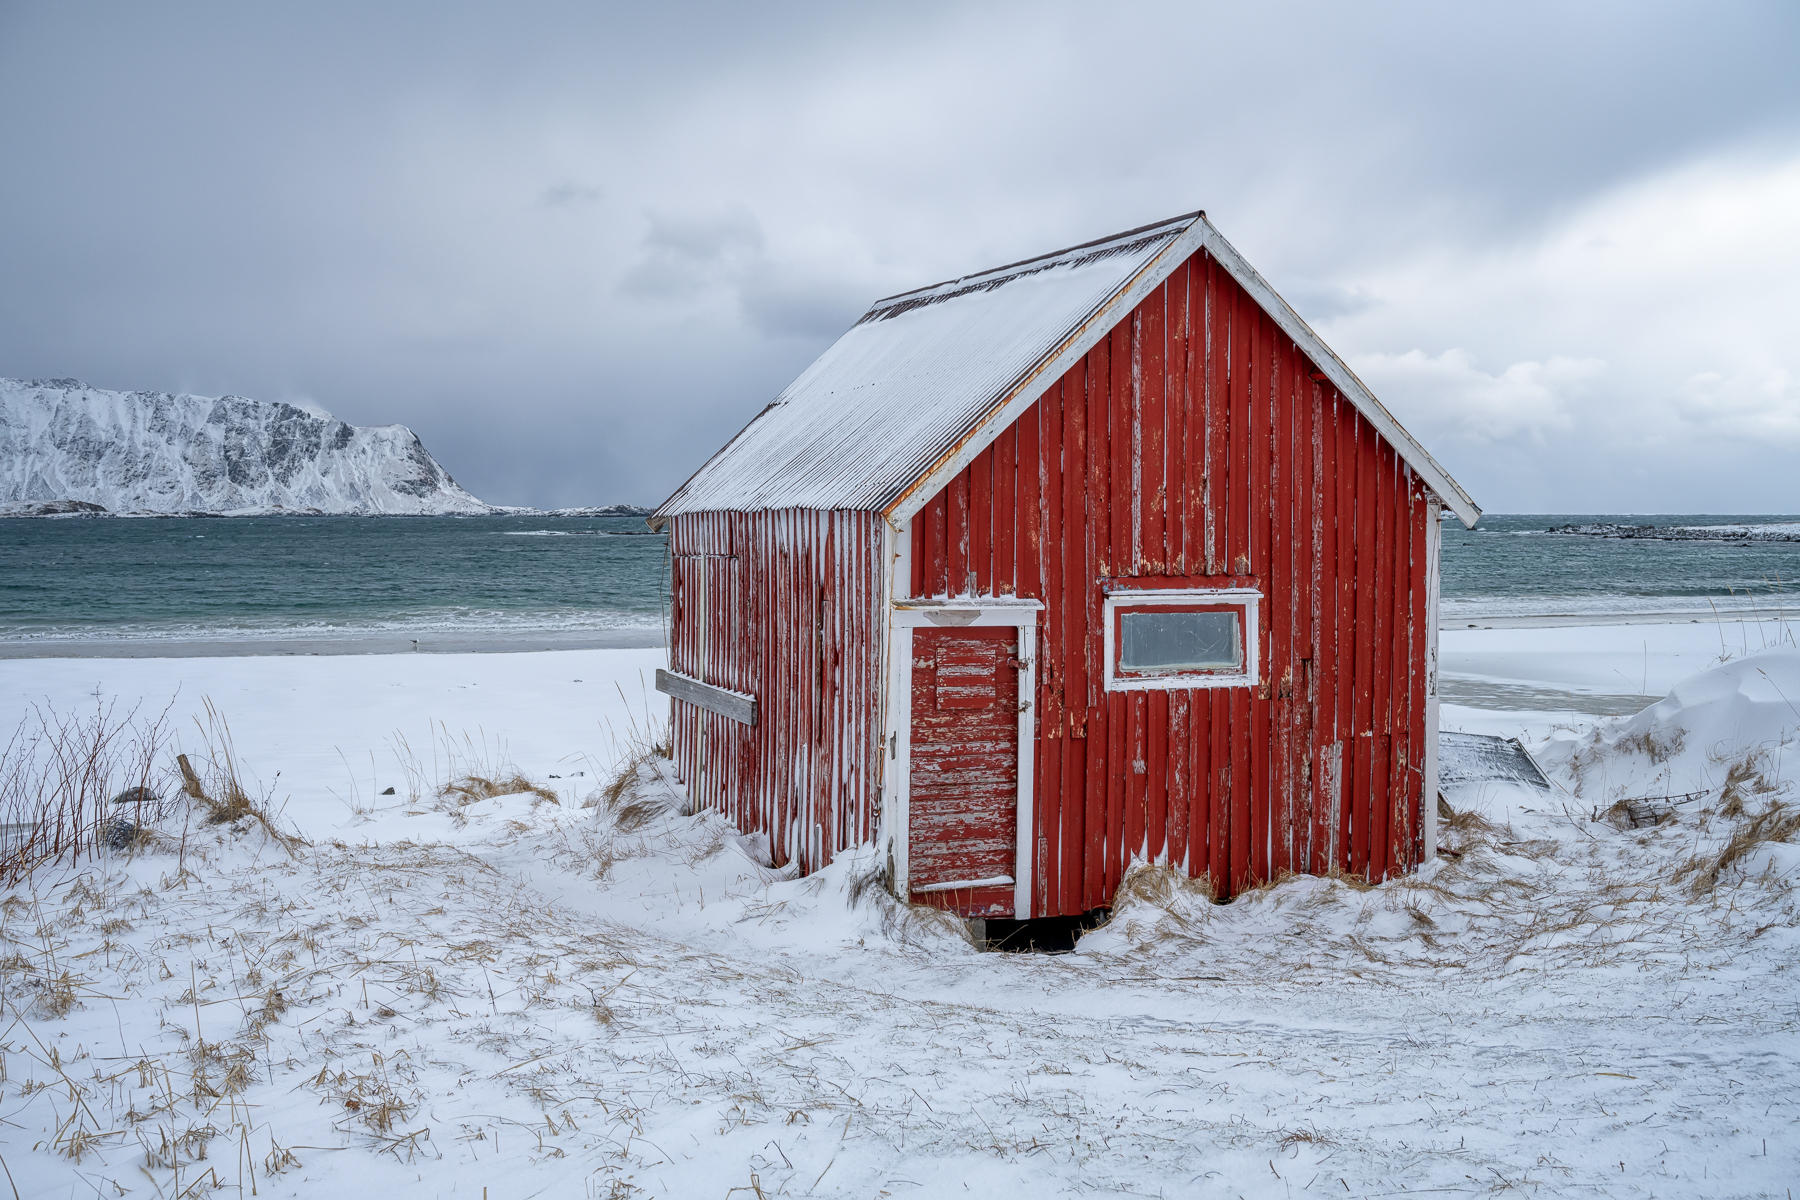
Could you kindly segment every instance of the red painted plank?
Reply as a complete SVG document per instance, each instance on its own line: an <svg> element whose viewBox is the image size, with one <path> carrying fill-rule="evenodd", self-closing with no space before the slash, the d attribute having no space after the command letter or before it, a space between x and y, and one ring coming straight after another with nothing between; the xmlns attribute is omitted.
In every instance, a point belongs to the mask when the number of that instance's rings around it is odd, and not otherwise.
<svg viewBox="0 0 1800 1200"><path fill-rule="evenodd" d="M1218 264L1208 255L1205 264L1207 284L1207 322L1205 338L1206 435L1207 463L1206 568L1209 574L1224 574L1230 560L1225 545L1228 530L1227 471L1230 445L1228 423L1229 406L1227 376L1230 302L1220 282Z"/></svg>
<svg viewBox="0 0 1800 1200"><path fill-rule="evenodd" d="M1018 427L1016 423L1002 432L995 444L994 487L992 503L994 536L992 589L996 594L1011 595L1017 591L1017 566L1015 556L1015 536L1018 519L1016 501L1018 442Z"/></svg>
<svg viewBox="0 0 1800 1200"><path fill-rule="evenodd" d="M1271 368L1272 324L1259 308L1252 314L1251 361L1246 380L1249 393L1250 445L1249 449L1251 509L1249 519L1251 572L1267 581L1270 562L1269 548L1272 468L1271 422L1274 378ZM1252 703L1251 792L1249 883L1261 883L1270 877L1271 775L1270 689L1266 666L1264 678ZM1262 660L1268 665L1272 654L1267 631L1265 627Z"/></svg>
<svg viewBox="0 0 1800 1200"><path fill-rule="evenodd" d="M1391 804L1392 652L1394 597L1392 583L1394 540L1392 501L1395 457L1386 446L1376 442L1373 449L1377 482L1373 504L1375 512L1375 578L1373 598L1373 625L1374 653L1371 658L1371 695L1372 725L1379 754L1371 774L1370 876L1384 879L1387 874Z"/></svg>
<svg viewBox="0 0 1800 1200"><path fill-rule="evenodd" d="M1146 855L1148 838L1146 831L1149 760L1148 747L1148 730L1149 720L1147 694L1141 690L1129 693L1126 720L1127 762L1121 765L1126 773L1124 849L1126 863Z"/></svg>
<svg viewBox="0 0 1800 1200"><path fill-rule="evenodd" d="M1185 264L1174 271L1164 286L1168 296L1165 312L1164 399L1166 417L1165 454L1166 471L1165 570L1177 574L1186 574L1190 487L1188 472L1187 445L1190 376L1187 358L1188 318L1188 270Z"/></svg>
<svg viewBox="0 0 1800 1200"><path fill-rule="evenodd" d="M1125 320L1108 337L1110 417L1109 430L1110 473L1108 495L1110 530L1107 553L1102 556L1108 575L1129 575L1137 573L1133 557L1133 537L1135 472L1133 458L1137 406L1134 388L1133 320Z"/></svg>
<svg viewBox="0 0 1800 1200"><path fill-rule="evenodd" d="M1378 485L1377 454L1368 425L1359 417L1354 417L1356 434L1357 517L1355 543L1356 560L1355 615L1354 627L1362 636L1356 638L1353 724L1347 744L1354 748L1354 817L1352 871L1360 875L1369 875L1373 792L1373 640L1374 636L1376 535L1374 509Z"/></svg>
<svg viewBox="0 0 1800 1200"><path fill-rule="evenodd" d="M947 530L945 559L946 563L947 595L966 595L970 589L969 571L970 565L969 520L969 480L967 472L958 474L947 486L948 500Z"/></svg>
<svg viewBox="0 0 1800 1200"><path fill-rule="evenodd" d="M1088 657L1095 640L1089 636L1088 584L1092 580L1087 559L1091 513L1086 492L1086 426L1088 402L1084 364L1078 362L1065 376L1059 390L1062 408L1061 434L1063 503L1056 548L1061 568L1057 600L1060 651L1063 659L1063 690L1067 728L1077 735L1084 729L1087 704ZM1066 805L1065 828L1073 831L1080 818L1079 804ZM1065 856L1065 863L1074 867L1073 859ZM1070 793L1072 799L1080 794L1078 789Z"/></svg>
<svg viewBox="0 0 1800 1200"><path fill-rule="evenodd" d="M1268 627L1269 651L1266 661L1270 737L1268 773L1269 783L1269 856L1264 877L1269 879L1282 870L1291 868L1291 795L1289 718L1293 680L1292 648L1291 559L1293 504L1291 481L1292 465L1286 435L1291 415L1291 369L1285 335L1272 328L1269 352L1269 488Z"/></svg>
<svg viewBox="0 0 1800 1200"><path fill-rule="evenodd" d="M1146 742L1145 857L1152 862L1164 862L1167 849L1168 813L1168 742L1170 723L1169 691L1153 690L1147 693L1146 712Z"/></svg>
<svg viewBox="0 0 1800 1200"><path fill-rule="evenodd" d="M1084 566L1080 581L1083 609L1082 640L1087 661L1083 721L1087 737L1083 852L1080 861L1081 892L1080 907L1084 910L1109 902L1111 893L1105 884L1108 742L1100 640L1095 635L1102 619L1102 600L1096 581L1102 571L1101 563L1106 559L1109 452L1110 356L1106 338L1090 351L1084 377L1087 404L1083 528Z"/></svg>
<svg viewBox="0 0 1800 1200"><path fill-rule="evenodd" d="M1184 512L1182 523L1182 549L1179 566L1183 572L1203 573L1209 570L1206 552L1206 430L1203 331L1199 326L1205 311L1204 278L1198 258L1191 258L1182 268L1184 304L1182 326L1182 395Z"/></svg>
<svg viewBox="0 0 1800 1200"><path fill-rule="evenodd" d="M1410 825L1406 819L1411 715L1410 666L1410 513L1408 501L1408 469L1395 453L1392 457L1395 481L1389 501L1393 522L1393 552L1391 573L1387 585L1392 613L1390 661L1390 711L1391 745L1386 868L1390 877L1403 868L1407 861L1406 846L1410 836Z"/></svg>
<svg viewBox="0 0 1800 1200"><path fill-rule="evenodd" d="M1189 726L1192 691L1177 691L1169 694L1166 730L1166 744L1162 768L1167 778L1167 806L1164 841L1166 861L1176 869L1186 870L1190 811L1189 773L1191 745Z"/></svg>
<svg viewBox="0 0 1800 1200"><path fill-rule="evenodd" d="M1139 344L1142 405L1139 443L1140 531L1139 551L1134 573L1166 573L1165 518L1166 503L1166 409L1164 393L1167 381L1163 371L1165 306L1167 301L1167 285L1156 288L1140 307L1142 318Z"/></svg>
<svg viewBox="0 0 1800 1200"><path fill-rule="evenodd" d="M1017 504L1015 546L1017 565L1015 576L1018 596L1041 599L1045 595L1041 577L1042 523L1042 479L1043 467L1040 434L1040 413L1046 401L1040 399L1028 409L1016 425L1018 433L1018 471L1016 479ZM1039 691L1041 695L1046 685L1044 672L1039 673Z"/></svg>
<svg viewBox="0 0 1800 1200"><path fill-rule="evenodd" d="M1335 739L1333 718L1338 650L1335 640L1335 502L1337 487L1328 452L1332 413L1328 391L1316 382L1312 388L1310 437L1316 498L1312 513L1313 543L1312 585L1314 686L1311 787L1313 791L1310 870L1321 873L1333 868L1332 833L1336 824L1335 797L1326 788L1331 777L1328 765L1329 748Z"/></svg>
<svg viewBox="0 0 1800 1200"><path fill-rule="evenodd" d="M1081 911L1084 876L1082 860L1086 845L1086 780L1087 776L1086 705L1087 657L1091 643L1086 596L1088 579L1086 557L1091 516L1085 490L1087 396L1085 362L1077 362L1062 380L1062 477L1064 505L1057 546L1062 568L1059 601L1066 729L1069 740L1065 747L1061 816L1060 863L1061 901L1064 911Z"/></svg>
<svg viewBox="0 0 1800 1200"><path fill-rule="evenodd" d="M969 500L968 568L972 583L966 590L979 594L993 594L992 526L993 506L993 449L990 445L978 455L969 467L967 493Z"/></svg>
<svg viewBox="0 0 1800 1200"><path fill-rule="evenodd" d="M1116 692L1107 693L1105 728L1108 748L1104 858L1105 868L1103 891L1109 897L1116 891L1128 860L1124 844L1125 806L1127 795L1127 776L1124 767L1128 760L1127 719L1128 693Z"/></svg>

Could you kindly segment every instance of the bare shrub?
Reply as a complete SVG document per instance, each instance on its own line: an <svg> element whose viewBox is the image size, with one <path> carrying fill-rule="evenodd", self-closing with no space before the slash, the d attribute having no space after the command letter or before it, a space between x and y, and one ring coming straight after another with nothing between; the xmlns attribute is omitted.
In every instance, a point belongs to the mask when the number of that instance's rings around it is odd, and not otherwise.
<svg viewBox="0 0 1800 1200"><path fill-rule="evenodd" d="M1800 812L1775 801L1758 813L1743 820L1718 849L1695 855L1676 869L1675 880L1689 879L1689 891L1697 899L1714 891L1725 873L1762 845L1793 841L1800 832Z"/></svg>
<svg viewBox="0 0 1800 1200"><path fill-rule="evenodd" d="M439 797L460 806L504 795L530 794L545 802L561 803L557 793L546 785L533 782L521 773L516 770L494 776L475 774L464 774L439 788Z"/></svg>
<svg viewBox="0 0 1800 1200"><path fill-rule="evenodd" d="M14 885L38 867L61 861L71 866L107 847L130 848L142 826L161 818L163 806L153 785L159 783L157 762L168 737L167 707L153 716L141 714L138 705L122 711L115 701L96 699L93 709L67 714L47 705L34 705L0 750L0 886Z"/></svg>
<svg viewBox="0 0 1800 1200"><path fill-rule="evenodd" d="M607 733L618 754L617 766L599 792L599 802L609 810L617 811L642 775L658 759L668 760L672 754L672 733L666 721L660 721L646 711L643 722L632 712L627 699L627 724L622 730L608 722ZM624 691L619 688L620 699L626 699Z"/></svg>
<svg viewBox="0 0 1800 1200"><path fill-rule="evenodd" d="M851 908L871 908L877 913L882 935L902 944L919 944L936 938L951 937L980 948L967 923L944 909L907 902L894 896L889 886L886 867L872 861L866 869L855 874L848 880L846 894Z"/></svg>
<svg viewBox="0 0 1800 1200"><path fill-rule="evenodd" d="M263 833L292 855L304 840L278 827L269 793L253 796L247 784L227 720L208 697L204 702L204 716L194 718L200 739L197 751L203 766L197 769L186 753L177 756L183 791L202 812L206 825L259 826Z"/></svg>
<svg viewBox="0 0 1800 1200"><path fill-rule="evenodd" d="M1721 801L1718 816L1734 819L1744 816L1748 811L1746 801L1778 791L1778 786L1767 777L1765 757L1761 753L1749 755L1729 766L1721 792Z"/></svg>

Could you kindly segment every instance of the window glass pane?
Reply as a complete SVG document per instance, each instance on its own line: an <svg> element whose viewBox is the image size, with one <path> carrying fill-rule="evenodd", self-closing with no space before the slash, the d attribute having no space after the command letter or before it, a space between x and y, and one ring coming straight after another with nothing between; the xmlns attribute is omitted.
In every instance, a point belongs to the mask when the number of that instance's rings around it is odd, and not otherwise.
<svg viewBox="0 0 1800 1200"><path fill-rule="evenodd" d="M1144 672L1175 671L1235 671L1243 668L1240 614L1236 611L1183 612L1179 611L1129 611L1122 614L1122 642L1119 664L1121 670Z"/></svg>

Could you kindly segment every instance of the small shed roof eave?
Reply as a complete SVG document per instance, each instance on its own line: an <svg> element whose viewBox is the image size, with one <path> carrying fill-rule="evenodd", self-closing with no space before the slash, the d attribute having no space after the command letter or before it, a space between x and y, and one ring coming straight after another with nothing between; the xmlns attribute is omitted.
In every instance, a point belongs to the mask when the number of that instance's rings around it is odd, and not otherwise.
<svg viewBox="0 0 1800 1200"><path fill-rule="evenodd" d="M968 464L993 442L1072 365L1096 345L1116 323L1197 250L1206 249L1358 409L1441 501L1470 529L1482 514L1472 498L1394 417L1359 378L1199 211L1186 231L1146 265L1139 274L1080 325L1072 335L1023 376L1005 398L928 472L902 491L884 508L883 516L898 530Z"/></svg>
<svg viewBox="0 0 1800 1200"><path fill-rule="evenodd" d="M877 512L897 530L1017 419L1059 378L1193 254L1205 248L1393 448L1434 495L1471 528L1482 514L1469 495L1404 428L1352 371L1215 228L1201 211L1041 256L891 296L876 303L846 334L667 498L649 518L651 529L666 528L672 515L708 511L757 511L790 508ZM915 444L900 451L839 447L856 462L815 460L803 487L733 486L728 475L756 463L728 465L735 451L749 452L752 437L769 443L771 429L761 429L808 379L870 322L972 293L980 294L1062 264L1079 265L1084 252L1097 247L1116 257L1141 246L1150 256L1086 301L1092 307L1066 309L1061 338L1040 346L1037 356L1003 366L1017 373L980 403L936 426L913 430ZM773 463L797 450L793 431L776 428ZM849 483L820 489L820 469ZM919 452L910 463L892 461ZM722 488L717 465L727 472ZM793 415L807 419L804 406Z"/></svg>
<svg viewBox="0 0 1800 1200"><path fill-rule="evenodd" d="M1206 227L1206 248L1312 361L1394 448L1400 456L1466 527L1473 528L1482 513L1472 498L1417 440L1412 437L1359 378L1202 214L1198 222Z"/></svg>
<svg viewBox="0 0 1800 1200"><path fill-rule="evenodd" d="M1191 214L1192 222L1121 287L1086 317L1064 341L1050 351L1017 379L998 404L927 472L890 499L882 514L898 530L1022 414L1065 372L1098 344L1108 333L1183 262L1204 245L1208 224L1203 211Z"/></svg>

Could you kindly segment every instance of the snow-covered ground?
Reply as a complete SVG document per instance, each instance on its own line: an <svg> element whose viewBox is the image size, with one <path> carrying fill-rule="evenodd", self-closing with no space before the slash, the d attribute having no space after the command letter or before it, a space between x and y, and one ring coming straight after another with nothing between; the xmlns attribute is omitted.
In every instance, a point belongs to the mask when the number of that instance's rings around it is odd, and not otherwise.
<svg viewBox="0 0 1800 1200"><path fill-rule="evenodd" d="M169 711L182 750L206 761L206 698L228 719L237 756L290 848L252 822L212 827L170 818L153 844L77 870L46 870L0 899L0 1162L19 1196L198 1195L215 1188L263 1195L756 1196L1573 1194L1779 1196L1800 1173L1800 994L1793 830L1800 652L1668 626L1447 633L1445 676L1556 696L1537 710L1445 706L1445 727L1523 735L1562 789L1554 796L1484 787L1460 796L1443 840L1461 854L1374 890L1346 880L1296 879L1218 907L1153 867L1129 879L1112 922L1060 957L976 952L951 925L887 901L859 860L797 882L757 865L754 848L711 815L689 816L652 770L609 799L601 791L659 706L646 690L659 651L0 662L0 722L7 729L33 701L69 710L109 695ZM435 795L453 777L514 769L549 790L461 803ZM1638 716L1603 721L1582 713L1583 697L1664 693L1675 695ZM1633 827L1621 799L1671 798L1667 823Z"/></svg>

